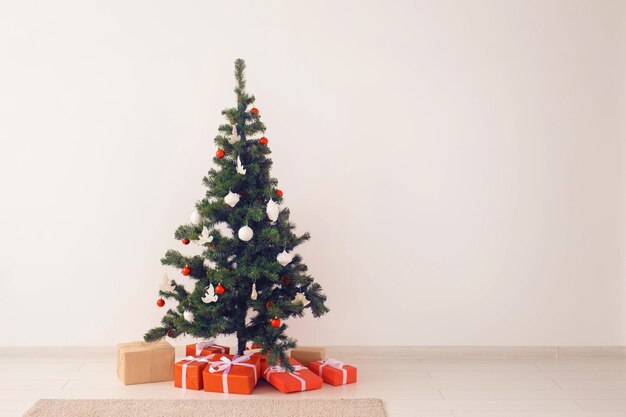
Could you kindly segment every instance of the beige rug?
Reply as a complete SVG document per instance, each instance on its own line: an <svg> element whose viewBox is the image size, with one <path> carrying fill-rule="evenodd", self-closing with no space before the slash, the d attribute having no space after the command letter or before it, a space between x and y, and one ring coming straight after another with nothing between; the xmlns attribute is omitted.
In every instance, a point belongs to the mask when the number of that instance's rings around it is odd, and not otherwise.
<svg viewBox="0 0 626 417"><path fill-rule="evenodd" d="M313 399L309 400L293 399L278 400L274 399L200 400L59 400L46 399L37 401L30 410L25 413L23 417L187 417L386 417L381 399L347 399L333 400Z"/></svg>

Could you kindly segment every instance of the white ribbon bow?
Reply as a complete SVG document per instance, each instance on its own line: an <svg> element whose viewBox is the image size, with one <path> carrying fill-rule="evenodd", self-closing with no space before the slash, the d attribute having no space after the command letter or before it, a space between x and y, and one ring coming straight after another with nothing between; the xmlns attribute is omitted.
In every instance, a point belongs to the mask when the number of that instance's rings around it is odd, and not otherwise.
<svg viewBox="0 0 626 417"><path fill-rule="evenodd" d="M221 357L219 361L215 361L209 362L209 373L215 373L224 371L222 375L223 391L224 393L228 393L228 380L227 376L230 370L233 365L237 365L250 367L254 370L254 374L255 384L258 380L257 371L255 364L243 363L248 361L252 357L253 353L252 351L241 356L235 355L232 360L224 356Z"/></svg>
<svg viewBox="0 0 626 417"><path fill-rule="evenodd" d="M187 368L190 363L195 362L203 362L210 363L210 359L216 354L212 354L207 356L201 357L187 356L181 359L180 361L185 361L187 362L183 364L182 371L182 388L185 389L187 388L186 378Z"/></svg>
<svg viewBox="0 0 626 417"><path fill-rule="evenodd" d="M197 343L196 346L196 355L200 355L204 349L208 347L212 347L219 348L221 352L221 353L225 353L226 349L222 346L217 344L215 340L216 339L210 339L205 341Z"/></svg>
<svg viewBox="0 0 626 417"><path fill-rule="evenodd" d="M276 366L268 367L264 372L266 378L269 382L270 375L273 373L286 373L294 377L300 382L301 386L301 391L306 391L306 381L300 377L297 371L304 369L309 369L305 367L300 365L293 365L294 371L289 373L285 366Z"/></svg>
<svg viewBox="0 0 626 417"><path fill-rule="evenodd" d="M326 358L320 362L319 370L318 372L320 377L322 377L322 371L325 366L329 366L338 369L342 371L342 384L346 385L347 381L347 371L344 367L344 363L336 359L330 358Z"/></svg>

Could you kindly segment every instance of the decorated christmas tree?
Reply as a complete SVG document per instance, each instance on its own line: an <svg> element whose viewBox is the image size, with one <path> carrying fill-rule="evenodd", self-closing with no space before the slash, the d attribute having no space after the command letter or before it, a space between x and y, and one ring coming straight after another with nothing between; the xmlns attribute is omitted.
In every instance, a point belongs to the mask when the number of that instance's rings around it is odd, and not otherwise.
<svg viewBox="0 0 626 417"><path fill-rule="evenodd" d="M289 221L290 210L283 206L283 192L277 188L279 181L270 175L272 162L264 125L261 121L259 110L254 106L255 98L247 93L244 74L245 62L239 58L235 64L237 106L221 111L228 123L221 125L214 141L218 148L213 161L214 165L203 180L207 190L204 198L197 202L189 224L181 225L174 234L184 246L193 243L202 246L202 255L187 256L175 250L168 250L161 262L165 265L179 268L185 280L195 280L194 290L190 292L179 282L164 277L157 303L160 308L166 304L164 298L174 300L176 306L169 309L162 320L162 325L147 332L144 340L151 341L187 334L200 338L207 339L220 335L235 334L238 341L237 354L243 354L248 341L260 346L270 365L281 363L289 367L285 351L296 346L296 341L286 335L287 325L282 321L290 317L302 317L307 307L316 318L329 311L324 304L326 297L319 286L307 272L307 267L293 250L311 236L307 233L298 236L294 232L295 225Z"/></svg>

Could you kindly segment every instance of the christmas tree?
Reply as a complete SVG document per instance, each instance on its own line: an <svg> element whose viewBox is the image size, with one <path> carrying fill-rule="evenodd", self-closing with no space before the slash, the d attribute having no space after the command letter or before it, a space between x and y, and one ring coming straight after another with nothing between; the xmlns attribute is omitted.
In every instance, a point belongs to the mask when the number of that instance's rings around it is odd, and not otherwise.
<svg viewBox="0 0 626 417"><path fill-rule="evenodd" d="M255 97L246 93L245 62L239 58L235 64L237 106L221 111L229 123L221 125L214 141L218 148L213 161L215 165L202 180L207 189L205 197L197 203L189 224L180 225L174 236L186 245L192 242L202 246L202 255L186 256L175 250L168 250L161 262L165 265L180 268L182 275L196 281L192 293L174 280L165 279L157 305L164 306L164 298L176 300L177 306L168 310L162 320L162 325L148 331L144 338L149 341L186 334L206 339L221 335L235 334L238 341L237 354L242 355L248 341L260 346L270 365L280 363L290 368L285 351L296 346L296 341L285 334L287 326L281 321L290 317L302 317L307 307L316 318L329 311L324 304L326 297L319 286L307 272L307 267L293 249L311 237L307 232L299 236L294 233L295 225L289 221L290 210L282 206L283 192L277 188L278 182L270 173L272 162L267 137L261 136L265 131L258 109L254 107Z"/></svg>

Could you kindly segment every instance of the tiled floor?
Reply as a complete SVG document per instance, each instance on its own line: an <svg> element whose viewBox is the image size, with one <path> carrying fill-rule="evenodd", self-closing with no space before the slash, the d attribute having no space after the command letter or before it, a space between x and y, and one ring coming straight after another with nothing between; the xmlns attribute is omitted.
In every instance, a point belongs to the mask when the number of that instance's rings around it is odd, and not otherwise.
<svg viewBox="0 0 626 417"><path fill-rule="evenodd" d="M447 355L425 354L417 348L330 348L329 354L357 366L359 370L359 383L336 388L326 385L321 390L292 394L287 398L354 398L375 397L384 399L389 417L609 417L626 416L626 358L573 357L557 359L533 356L522 358L505 357L495 358L463 358L463 354ZM225 399L226 395L176 389L171 382L129 386L122 385L115 376L115 353L113 348L72 348L34 349L0 348L0 417L20 417L38 398L174 398ZM285 396L261 380L252 398ZM230 395L234 399L251 397Z"/></svg>

